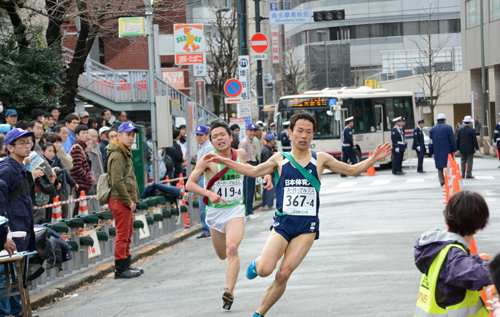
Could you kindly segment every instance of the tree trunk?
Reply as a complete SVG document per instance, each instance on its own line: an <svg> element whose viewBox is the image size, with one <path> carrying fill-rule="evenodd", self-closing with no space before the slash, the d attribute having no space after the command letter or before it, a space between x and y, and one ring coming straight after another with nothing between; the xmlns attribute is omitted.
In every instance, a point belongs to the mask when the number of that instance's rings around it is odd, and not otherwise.
<svg viewBox="0 0 500 317"><path fill-rule="evenodd" d="M220 104L221 96L219 96L213 95L214 103L213 101L214 107L214 111L215 115L220 116Z"/></svg>
<svg viewBox="0 0 500 317"><path fill-rule="evenodd" d="M19 36L17 40L20 50L29 45L29 44L26 38L26 27L23 23L22 19L18 13L17 8L22 8L22 4L17 4L12 0L2 3L1 8L5 9L9 16L11 22L14 28L14 33Z"/></svg>

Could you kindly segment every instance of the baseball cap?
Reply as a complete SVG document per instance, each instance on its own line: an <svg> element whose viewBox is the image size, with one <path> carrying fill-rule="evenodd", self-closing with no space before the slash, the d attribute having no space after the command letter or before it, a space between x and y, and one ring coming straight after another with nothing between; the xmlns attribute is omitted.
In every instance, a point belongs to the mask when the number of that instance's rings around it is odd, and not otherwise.
<svg viewBox="0 0 500 317"><path fill-rule="evenodd" d="M99 130L99 136L103 133L111 129L109 128L111 127L105 126L103 128L102 126Z"/></svg>
<svg viewBox="0 0 500 317"><path fill-rule="evenodd" d="M276 139L278 138L271 133L268 133L265 138L266 141L269 142Z"/></svg>
<svg viewBox="0 0 500 317"><path fill-rule="evenodd" d="M125 122L121 124L118 129L118 133L125 132L129 132L134 131L137 133L140 131L135 127L133 123L129 122Z"/></svg>
<svg viewBox="0 0 500 317"><path fill-rule="evenodd" d="M246 126L246 130L258 130L258 129L255 124L251 123Z"/></svg>
<svg viewBox="0 0 500 317"><path fill-rule="evenodd" d="M15 128L8 132L6 136L5 137L5 144L6 146L11 144L12 142L21 137L25 136L29 136L34 135L34 132L24 130L20 128Z"/></svg>
<svg viewBox="0 0 500 317"><path fill-rule="evenodd" d="M90 114L86 111L83 111L79 113L79 117L81 118L84 117L88 117L89 115Z"/></svg>
<svg viewBox="0 0 500 317"><path fill-rule="evenodd" d="M201 125L197 126L195 133L201 135L207 134L209 133L209 129L204 125Z"/></svg>
<svg viewBox="0 0 500 317"><path fill-rule="evenodd" d="M16 110L14 109L8 109L5 114L5 117L12 116L18 116L18 114Z"/></svg>

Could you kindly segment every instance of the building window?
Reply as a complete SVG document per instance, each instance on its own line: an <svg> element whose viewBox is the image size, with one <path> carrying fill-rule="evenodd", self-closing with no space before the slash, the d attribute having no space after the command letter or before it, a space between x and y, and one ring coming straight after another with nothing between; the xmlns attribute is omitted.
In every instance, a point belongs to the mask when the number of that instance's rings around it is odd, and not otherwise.
<svg viewBox="0 0 500 317"><path fill-rule="evenodd" d="M470 1L466 1L466 24L467 28L476 26L480 24L480 0L468 0ZM483 18L484 22L487 22L487 18L486 14L487 10L487 6L486 5L488 1L484 0L483 3ZM498 1L500 0L489 0L492 2L496 1L497 3L497 8L498 6ZM493 3L492 6L494 6Z"/></svg>
<svg viewBox="0 0 500 317"><path fill-rule="evenodd" d="M491 5L490 10L490 19L492 20L496 19L500 19L500 0L490 0Z"/></svg>

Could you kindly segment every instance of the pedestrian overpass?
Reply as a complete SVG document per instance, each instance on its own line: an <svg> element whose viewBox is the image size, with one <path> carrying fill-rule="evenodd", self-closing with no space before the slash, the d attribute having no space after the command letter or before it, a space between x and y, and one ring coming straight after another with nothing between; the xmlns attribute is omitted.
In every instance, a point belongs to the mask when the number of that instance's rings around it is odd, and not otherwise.
<svg viewBox="0 0 500 317"><path fill-rule="evenodd" d="M78 98L88 101L114 111L150 111L148 87L150 86L149 81L149 70L115 70L87 57L84 67L84 72L79 76L78 83ZM157 96L169 96L171 100L171 114L177 117L185 117L187 105L194 105L195 110L194 114L198 124L207 124L212 120L220 118L202 106L196 103L189 97L173 87L161 79L155 76L155 88ZM63 48L63 54L66 65L73 59L74 51L67 48Z"/></svg>

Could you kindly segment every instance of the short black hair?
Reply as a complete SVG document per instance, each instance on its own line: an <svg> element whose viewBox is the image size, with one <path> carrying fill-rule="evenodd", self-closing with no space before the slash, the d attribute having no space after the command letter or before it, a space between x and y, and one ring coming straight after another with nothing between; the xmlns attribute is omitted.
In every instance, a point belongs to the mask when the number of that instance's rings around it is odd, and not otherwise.
<svg viewBox="0 0 500 317"><path fill-rule="evenodd" d="M173 132L173 139L175 139L180 135L180 131L178 129L174 129Z"/></svg>
<svg viewBox="0 0 500 317"><path fill-rule="evenodd" d="M499 290L500 288L500 254L497 254L494 258L489 264L490 278L493 283L494 284L496 289Z"/></svg>
<svg viewBox="0 0 500 317"><path fill-rule="evenodd" d="M72 114L68 114L65 118L65 120L64 118L65 123L70 123L74 120L78 120L79 121L78 117Z"/></svg>
<svg viewBox="0 0 500 317"><path fill-rule="evenodd" d="M88 131L89 129L87 125L82 124L78 125L75 129L75 135L79 134L82 131Z"/></svg>
<svg viewBox="0 0 500 317"><path fill-rule="evenodd" d="M240 126L236 124L232 124L234 125L231 125L230 129L232 130L230 131L233 131L237 129L240 129Z"/></svg>
<svg viewBox="0 0 500 317"><path fill-rule="evenodd" d="M179 130L186 129L186 125L184 124L183 124L179 126Z"/></svg>
<svg viewBox="0 0 500 317"><path fill-rule="evenodd" d="M39 117L41 116L45 116L45 111L44 111L40 109L34 109L31 114L32 119L35 120Z"/></svg>
<svg viewBox="0 0 500 317"><path fill-rule="evenodd" d="M105 109L101 111L101 116L104 116L107 111L108 111L112 112L108 109Z"/></svg>
<svg viewBox="0 0 500 317"><path fill-rule="evenodd" d="M29 126L29 123L25 120L21 120L17 122L15 126L16 128L20 128L24 130L27 130Z"/></svg>
<svg viewBox="0 0 500 317"><path fill-rule="evenodd" d="M52 114L50 112L46 112L45 115L46 118L50 117L53 118Z"/></svg>
<svg viewBox="0 0 500 317"><path fill-rule="evenodd" d="M54 152L56 152L55 145L54 147L53 143L49 142L47 142L42 146L42 150L45 151L48 147L52 147L54 148Z"/></svg>
<svg viewBox="0 0 500 317"><path fill-rule="evenodd" d="M33 129L37 123L41 124L43 123L38 120L34 120L30 122L28 126L29 128Z"/></svg>
<svg viewBox="0 0 500 317"><path fill-rule="evenodd" d="M61 129L66 127L64 126L66 125L59 124L55 126L54 125L53 130L52 128L53 133L61 133Z"/></svg>
<svg viewBox="0 0 500 317"><path fill-rule="evenodd" d="M62 142L62 138L58 135L53 133L48 136L46 140L48 144L49 142L51 143Z"/></svg>
<svg viewBox="0 0 500 317"><path fill-rule="evenodd" d="M50 134L47 132L43 132L42 137L42 139L46 139Z"/></svg>
<svg viewBox="0 0 500 317"><path fill-rule="evenodd" d="M48 108L48 112L50 113L54 110L58 110L58 108L54 106L52 106Z"/></svg>
<svg viewBox="0 0 500 317"><path fill-rule="evenodd" d="M303 119L301 120L306 120L311 122L313 125L313 131L315 131L316 122L315 117L308 112L304 110L301 110L297 112L290 118L290 125L289 127L292 132L294 128L297 121Z"/></svg>
<svg viewBox="0 0 500 317"><path fill-rule="evenodd" d="M125 111L119 111L116 113L116 117L120 116L122 113L126 113L124 114L127 115L127 112Z"/></svg>
<svg viewBox="0 0 500 317"><path fill-rule="evenodd" d="M460 191L452 196L449 200L443 212L445 218L445 222L449 228L448 231L464 236L475 234L477 230L480 230L486 227L489 217L489 211L488 206L483 197L479 194L475 192L464 190L465 191Z"/></svg>
<svg viewBox="0 0 500 317"><path fill-rule="evenodd" d="M2 135L0 135L0 149L4 146L5 142L5 137Z"/></svg>
<svg viewBox="0 0 500 317"><path fill-rule="evenodd" d="M89 127L90 128L93 126L91 125L97 122L96 119L97 118L91 117L90 116L87 124Z"/></svg>
<svg viewBox="0 0 500 317"><path fill-rule="evenodd" d="M214 121L210 127L210 131L209 138L210 136L210 141L212 140L211 137L211 132L215 129L219 127L223 127L229 135L230 137L231 135L231 131L229 127L225 122L221 121Z"/></svg>

